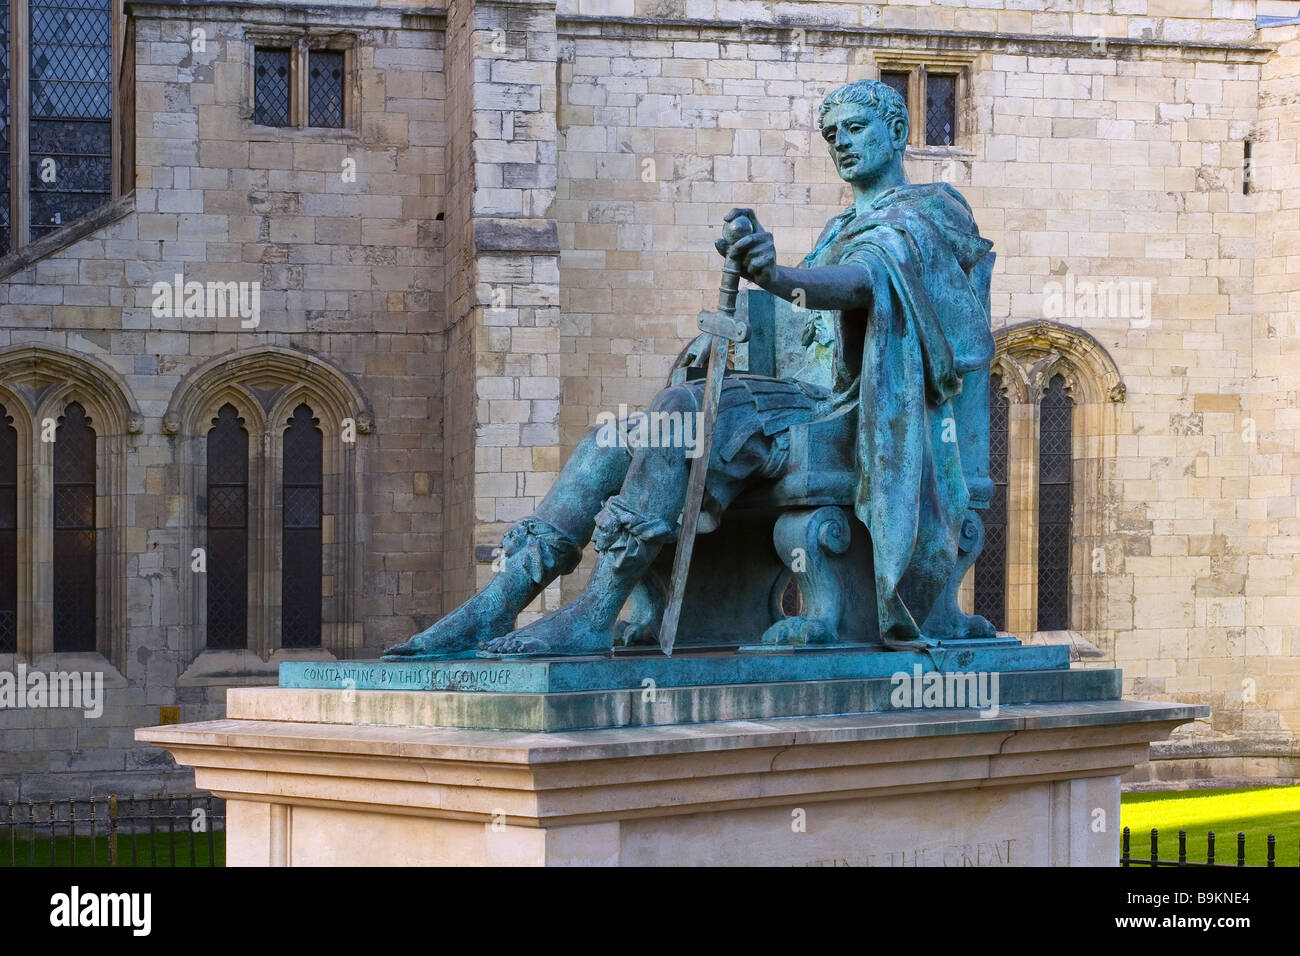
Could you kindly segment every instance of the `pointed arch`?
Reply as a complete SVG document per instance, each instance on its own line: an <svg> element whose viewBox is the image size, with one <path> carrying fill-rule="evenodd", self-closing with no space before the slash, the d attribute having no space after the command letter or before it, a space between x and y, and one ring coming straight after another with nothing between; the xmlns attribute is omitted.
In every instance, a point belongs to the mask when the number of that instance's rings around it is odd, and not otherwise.
<svg viewBox="0 0 1300 956"><path fill-rule="evenodd" d="M127 451L132 437L143 432L143 418L123 377L98 357L53 346L29 344L0 349L0 397L18 433L19 457L18 507L18 653L29 658L53 652L54 586L54 451L58 422L70 405L78 405L93 424L95 435L94 573L94 652L103 655L123 675L129 668L126 652L126 606L128 543Z"/></svg>
<svg viewBox="0 0 1300 956"><path fill-rule="evenodd" d="M198 406L208 404L214 393L234 387L252 391L266 414L271 408L265 397L271 395L275 404L283 404L285 391L293 389L310 394L337 419L354 418L361 434L368 434L373 424L373 412L359 389L349 376L328 361L299 350L274 345L217 356L190 371L175 388L164 421L164 431L175 435L186 424L194 421Z"/></svg>
<svg viewBox="0 0 1300 956"><path fill-rule="evenodd" d="M248 650L265 660L282 647L284 599L282 573L284 554L284 434L287 422L299 404L310 407L322 434L322 600L320 647L342 657L359 650L361 637L356 605L360 592L358 543L360 537L362 478L374 416L367 401L351 378L328 361L297 349L269 346L218 356L191 371L175 388L164 421L164 432L180 445L182 501L187 502L186 547L189 553L207 544L201 506L206 504L206 430L202 427L225 403L235 407L249 430L248 517ZM182 610L187 626L189 658L194 659L205 649L207 583L197 574L194 586L183 590Z"/></svg>
<svg viewBox="0 0 1300 956"><path fill-rule="evenodd" d="M1087 331L1047 320L1014 324L995 332L995 353L990 370L1000 378L1009 406L1008 433L1006 601L1007 629L1024 635L1038 631L1040 618L1055 628L1076 632L1096 646L1113 647L1113 633L1106 627L1105 600L1099 576L1090 572L1095 563L1112 558L1114 517L1106 503L1113 499L1115 442L1126 389L1119 368L1105 347ZM1054 552L1043 542L1043 399L1058 378L1062 387L1051 391L1057 419L1064 411L1069 421L1057 421L1056 435L1066 435L1070 453L1066 474L1052 474L1049 482L1056 497L1068 488L1068 506L1055 501L1054 516L1068 513L1068 556ZM1051 551L1050 581L1041 579L1043 554ZM1058 602L1042 608L1043 587L1049 587ZM1059 536L1061 521L1053 522Z"/></svg>
<svg viewBox="0 0 1300 956"><path fill-rule="evenodd" d="M995 333L995 362L1003 369L1017 369L1016 381L1024 386L1026 400L1036 400L1054 375L1062 375L1068 392L1077 404L1095 404L1124 401L1125 387L1118 367L1109 353L1093 336L1084 330L1044 320L1005 327Z"/></svg>

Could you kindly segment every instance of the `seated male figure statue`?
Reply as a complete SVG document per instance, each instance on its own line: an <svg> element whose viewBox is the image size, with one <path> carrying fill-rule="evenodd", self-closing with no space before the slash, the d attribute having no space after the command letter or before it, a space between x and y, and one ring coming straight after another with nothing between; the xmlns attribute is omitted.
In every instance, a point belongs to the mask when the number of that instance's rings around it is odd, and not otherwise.
<svg viewBox="0 0 1300 956"><path fill-rule="evenodd" d="M820 130L839 174L852 187L853 205L829 221L814 248L797 269L778 265L772 237L750 209L734 209L724 218L748 217L755 231L732 243L719 238L718 251L732 257L746 280L804 308L803 345L829 355L829 373L822 384L744 374L726 375L707 472L700 531L715 528L723 511L746 487L781 475L788 459L788 429L856 403L841 440L856 451L857 476L855 512L871 536L881 644L892 649L918 649L935 643L919 627L945 586L957 561L959 533L969 500L950 409L964 373L989 363L994 350L986 311L971 281L972 271L989 251L962 196L948 184L909 184L902 166L910 121L899 94L877 81L861 80L834 89L819 107ZM675 538L688 483L690 449L597 441L594 429L582 439L537 511L505 534L503 566L481 592L421 633L387 651L386 658L423 660L470 656L480 649L493 654L584 655L608 653L615 639L619 612L663 546ZM515 619L555 578L576 568L584 544L593 538L598 558L584 591L567 605L516 632ZM703 409L704 381L696 380L662 390L650 411L694 413ZM703 349L698 339L686 353L694 363Z"/></svg>

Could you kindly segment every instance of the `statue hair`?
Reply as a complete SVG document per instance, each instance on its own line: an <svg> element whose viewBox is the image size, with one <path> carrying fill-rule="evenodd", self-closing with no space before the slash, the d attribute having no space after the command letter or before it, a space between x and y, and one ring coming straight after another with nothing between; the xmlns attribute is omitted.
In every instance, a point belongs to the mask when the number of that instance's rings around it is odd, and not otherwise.
<svg viewBox="0 0 1300 956"><path fill-rule="evenodd" d="M894 89L877 80L861 79L841 86L831 91L823 100L819 108L818 121L823 123L826 115L832 107L851 103L866 106L888 127L897 119L911 126L905 101Z"/></svg>

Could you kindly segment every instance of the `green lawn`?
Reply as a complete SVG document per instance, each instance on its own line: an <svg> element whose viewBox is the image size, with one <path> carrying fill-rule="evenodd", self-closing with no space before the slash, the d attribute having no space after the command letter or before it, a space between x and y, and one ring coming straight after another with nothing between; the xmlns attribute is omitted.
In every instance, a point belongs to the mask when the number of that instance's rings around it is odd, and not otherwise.
<svg viewBox="0 0 1300 956"><path fill-rule="evenodd" d="M1122 826L1131 828L1131 856L1145 858L1150 856L1150 832L1153 827L1159 830L1160 859L1177 860L1178 830L1187 830L1187 860L1193 862L1205 862L1207 832L1215 832L1215 862L1236 863L1238 831L1246 833L1246 864L1264 866L1267 858L1267 834L1276 835L1276 866L1296 867L1300 853L1300 787L1286 787L1123 794L1121 804Z"/></svg>
<svg viewBox="0 0 1300 956"><path fill-rule="evenodd" d="M132 867L132 839L135 843L135 866L190 866L190 839L194 838L195 866L208 866L209 852L209 833L193 834L187 830L178 832L173 836L169 833L157 833L152 836L152 854L149 834L118 834L118 866ZM38 834L33 847L26 834L19 832L12 843L13 866L50 866L51 842L48 834ZM72 866L72 839L66 836L55 838L53 850L55 866ZM76 838L76 866L91 866L91 840L89 836ZM215 866L225 866L225 831L214 831L211 835ZM101 836L95 839L95 866L102 867L109 866L108 836ZM11 847L8 833L3 831L0 835L0 867L10 867Z"/></svg>

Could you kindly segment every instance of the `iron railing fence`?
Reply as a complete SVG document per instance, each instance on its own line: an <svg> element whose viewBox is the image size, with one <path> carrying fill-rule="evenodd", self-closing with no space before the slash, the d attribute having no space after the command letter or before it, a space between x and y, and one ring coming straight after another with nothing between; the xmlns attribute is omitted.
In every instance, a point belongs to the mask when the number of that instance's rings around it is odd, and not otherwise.
<svg viewBox="0 0 1300 956"><path fill-rule="evenodd" d="M115 796L55 801L0 801L0 866L219 866L224 858L225 800L208 795L200 796L164 796L120 799Z"/></svg>
<svg viewBox="0 0 1300 956"><path fill-rule="evenodd" d="M1178 830L1178 855L1176 860L1160 859L1159 830L1154 827L1150 832L1150 857L1135 857L1132 852L1130 828L1124 827L1122 833L1122 843L1120 859L1120 867L1138 866L1207 867L1246 866L1246 834L1238 831L1236 843L1236 860L1231 862L1216 860L1216 835L1214 831L1207 832L1207 851L1205 861L1189 861L1187 857L1187 830ZM1278 866L1276 836L1270 832L1267 836L1267 848L1266 867ZM1300 847L1298 847L1295 865L1300 866Z"/></svg>

